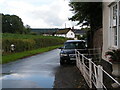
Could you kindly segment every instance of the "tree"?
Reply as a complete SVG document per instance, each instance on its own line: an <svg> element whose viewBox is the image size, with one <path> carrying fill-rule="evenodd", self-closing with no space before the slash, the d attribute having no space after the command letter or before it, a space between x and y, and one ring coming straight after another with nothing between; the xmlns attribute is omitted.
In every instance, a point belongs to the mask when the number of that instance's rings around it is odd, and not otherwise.
<svg viewBox="0 0 120 90"><path fill-rule="evenodd" d="M9 32L13 33L13 31L11 25L10 15L3 15L2 13L2 32L5 33L3 32L11 33Z"/></svg>
<svg viewBox="0 0 120 90"><path fill-rule="evenodd" d="M25 28L24 33L26 34L30 33L31 29L29 25L25 25Z"/></svg>
<svg viewBox="0 0 120 90"><path fill-rule="evenodd" d="M2 29L3 33L18 33L23 34L25 32L25 28L23 24L22 19L15 15L7 15L9 14L6 15L2 14Z"/></svg>
<svg viewBox="0 0 120 90"><path fill-rule="evenodd" d="M70 2L69 6L71 7L71 11L75 12L74 13L74 15L70 18L68 19L74 21L79 21L78 24L78 25L84 22L88 25L90 25L90 31L89 35L88 35L90 40L88 41L93 42L93 38L94 32L97 28L102 26L102 2ZM92 47L94 45L92 45L94 43L90 43L91 45L88 46Z"/></svg>

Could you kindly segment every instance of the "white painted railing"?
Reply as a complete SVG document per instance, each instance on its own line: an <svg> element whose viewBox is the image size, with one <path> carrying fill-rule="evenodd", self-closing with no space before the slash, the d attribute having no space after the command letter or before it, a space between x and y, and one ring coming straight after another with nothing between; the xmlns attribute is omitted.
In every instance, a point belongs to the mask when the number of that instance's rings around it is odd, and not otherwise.
<svg viewBox="0 0 120 90"><path fill-rule="evenodd" d="M94 59L94 60L98 62L99 61L101 61L101 57L102 55L101 56L102 51L101 53L101 48L92 48L94 49L90 48L92 49L78 49L76 50L82 52L82 55L83 53L85 57Z"/></svg>
<svg viewBox="0 0 120 90"><path fill-rule="evenodd" d="M91 89L93 86L93 85L98 89L103 88L107 90L107 88L104 83L103 76L103 72L105 74L111 79L118 85L120 86L120 83L116 80L103 69L101 65L96 65L92 60L92 58L88 58L83 54L82 54L77 50L75 50L76 56L76 65L81 72L86 82Z"/></svg>

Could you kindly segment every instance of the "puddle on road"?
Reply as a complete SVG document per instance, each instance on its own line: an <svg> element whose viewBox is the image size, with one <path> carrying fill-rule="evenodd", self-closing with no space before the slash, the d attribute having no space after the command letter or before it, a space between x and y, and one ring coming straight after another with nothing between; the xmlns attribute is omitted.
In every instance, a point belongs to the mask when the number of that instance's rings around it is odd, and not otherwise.
<svg viewBox="0 0 120 90"><path fill-rule="evenodd" d="M28 74L24 73L13 73L11 74L3 74L1 78L0 76L0 80L2 80L2 84L3 88L36 88L34 87L39 88L37 87L44 88L53 88L54 80L54 76L49 75L49 72L48 74L46 73L40 74L42 73L28 73L30 74L26 73ZM17 85L18 84L20 85Z"/></svg>

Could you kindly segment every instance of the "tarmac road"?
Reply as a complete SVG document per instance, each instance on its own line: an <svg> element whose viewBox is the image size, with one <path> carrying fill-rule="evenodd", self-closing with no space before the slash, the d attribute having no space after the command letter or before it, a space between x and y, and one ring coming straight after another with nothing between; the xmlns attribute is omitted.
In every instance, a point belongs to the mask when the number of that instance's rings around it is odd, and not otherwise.
<svg viewBox="0 0 120 90"><path fill-rule="evenodd" d="M21 59L17 61L10 63L2 65L2 77L0 77L0 80L2 80L2 88L88 88L88 87L85 82L82 76L78 70L76 66L72 65L64 66L60 66L59 61L59 51L60 50L57 49L44 53L33 56L27 58Z"/></svg>

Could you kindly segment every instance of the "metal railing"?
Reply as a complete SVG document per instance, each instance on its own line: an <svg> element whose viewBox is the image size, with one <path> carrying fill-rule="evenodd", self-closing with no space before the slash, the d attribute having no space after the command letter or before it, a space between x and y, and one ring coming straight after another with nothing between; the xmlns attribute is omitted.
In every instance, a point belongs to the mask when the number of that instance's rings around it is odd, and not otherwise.
<svg viewBox="0 0 120 90"><path fill-rule="evenodd" d="M76 65L82 74L86 82L91 89L93 86L94 85L97 89L102 88L106 89L107 90L107 88L105 84L104 83L104 79L103 74L107 75L107 77L108 77L119 86L120 86L120 83L115 79L108 73L103 69L101 65L99 65L95 64L92 60L94 59L90 58L87 57L90 57L80 53L80 50L75 50L76 56Z"/></svg>
<svg viewBox="0 0 120 90"><path fill-rule="evenodd" d="M78 51L82 54L84 54L84 56L88 58L92 58L93 60L98 62L99 61L100 63L101 59L102 53L101 55L102 51L101 53L101 48L92 48L94 49L90 48L88 49L75 49Z"/></svg>

